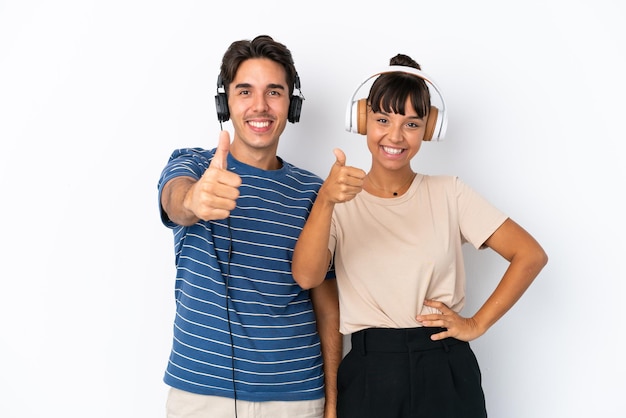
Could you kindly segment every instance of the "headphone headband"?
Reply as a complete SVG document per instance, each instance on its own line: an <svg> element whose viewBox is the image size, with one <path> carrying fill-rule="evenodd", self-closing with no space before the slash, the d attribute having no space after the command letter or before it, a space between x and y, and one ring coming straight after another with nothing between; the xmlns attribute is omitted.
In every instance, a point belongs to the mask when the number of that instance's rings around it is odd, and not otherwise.
<svg viewBox="0 0 626 418"><path fill-rule="evenodd" d="M383 74L397 72L405 73L414 75L424 80L437 94L441 102L441 109L438 109L437 120L435 124L432 139L441 140L444 138L447 127L447 112L445 100L439 88L433 79L428 75L422 71L412 67L396 65L390 65L378 71L367 77L364 81L359 84L352 95L348 104L346 115L346 122L345 127L348 132L361 133L359 129L359 113L363 113L363 109L359 109L359 100L355 100L356 95L365 84L372 79L377 77Z"/></svg>

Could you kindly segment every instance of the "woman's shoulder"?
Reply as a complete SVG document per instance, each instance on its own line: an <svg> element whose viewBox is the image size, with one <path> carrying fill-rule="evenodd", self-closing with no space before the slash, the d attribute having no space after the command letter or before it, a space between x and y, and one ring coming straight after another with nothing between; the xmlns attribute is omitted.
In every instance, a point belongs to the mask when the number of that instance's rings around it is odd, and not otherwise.
<svg viewBox="0 0 626 418"><path fill-rule="evenodd" d="M417 174L421 177L421 181L426 184L432 185L451 186L455 186L459 183L462 183L458 176L452 175L447 175L443 174L437 175Z"/></svg>

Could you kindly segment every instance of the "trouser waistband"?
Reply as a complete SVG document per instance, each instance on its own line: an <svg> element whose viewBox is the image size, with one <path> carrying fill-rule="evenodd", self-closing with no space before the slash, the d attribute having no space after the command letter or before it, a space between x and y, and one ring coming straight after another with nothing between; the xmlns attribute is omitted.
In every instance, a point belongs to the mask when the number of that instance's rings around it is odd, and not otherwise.
<svg viewBox="0 0 626 418"><path fill-rule="evenodd" d="M430 339L430 335L445 331L445 328L418 327L416 328L403 328L399 329L391 328L370 328L361 330L353 333L351 339L352 345L352 349L357 351L364 355L368 352L397 352L397 353L438 349L443 349L448 352L450 346L465 342L451 337L436 341Z"/></svg>

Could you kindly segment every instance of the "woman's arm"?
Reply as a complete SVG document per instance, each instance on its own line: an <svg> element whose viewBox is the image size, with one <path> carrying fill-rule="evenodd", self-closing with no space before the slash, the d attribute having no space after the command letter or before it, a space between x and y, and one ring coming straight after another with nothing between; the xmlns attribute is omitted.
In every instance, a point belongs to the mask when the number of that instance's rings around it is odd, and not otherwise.
<svg viewBox="0 0 626 418"><path fill-rule="evenodd" d="M466 318L462 317L441 302L429 300L425 301L425 305L432 307L443 313L440 314L420 315L416 319L425 326L443 327L448 330L434 335L430 338L437 340L452 337L466 341L470 341L482 335L506 313L521 297L547 263L548 256L536 240L525 230L511 219L507 219L486 241L485 245L493 249L510 263L495 290L472 318Z"/></svg>
<svg viewBox="0 0 626 418"><path fill-rule="evenodd" d="M363 179L366 172L357 168L345 166L346 156L340 149L334 150L336 160L328 177L324 182L319 191L306 223L295 246L292 265L292 273L297 283L304 289L309 289L319 285L323 282L330 264L331 254L328 248L332 215L335 204L350 201L362 190Z"/></svg>
<svg viewBox="0 0 626 418"><path fill-rule="evenodd" d="M508 267L495 290L473 317L479 328L483 333L505 314L519 299L538 275L548 261L548 256L538 242L524 229L512 220L508 218L484 243L510 262Z"/></svg>

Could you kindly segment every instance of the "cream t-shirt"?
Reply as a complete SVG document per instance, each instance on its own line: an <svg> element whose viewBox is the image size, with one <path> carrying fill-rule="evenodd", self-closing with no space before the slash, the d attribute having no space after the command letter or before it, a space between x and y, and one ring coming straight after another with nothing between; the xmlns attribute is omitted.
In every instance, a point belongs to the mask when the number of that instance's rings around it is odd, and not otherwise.
<svg viewBox="0 0 626 418"><path fill-rule="evenodd" d="M442 302L457 312L461 312L465 299L465 272L461 245L469 241L477 250L508 217L456 177L450 176L430 176L418 174L405 194L396 198L383 199L362 191L351 201L336 205L332 218L329 248L333 256L339 291L341 321L339 330L344 334L349 334L364 328L374 327L393 328L409 328L421 326L414 317L419 314L436 312L422 304L425 299L434 299Z"/></svg>

